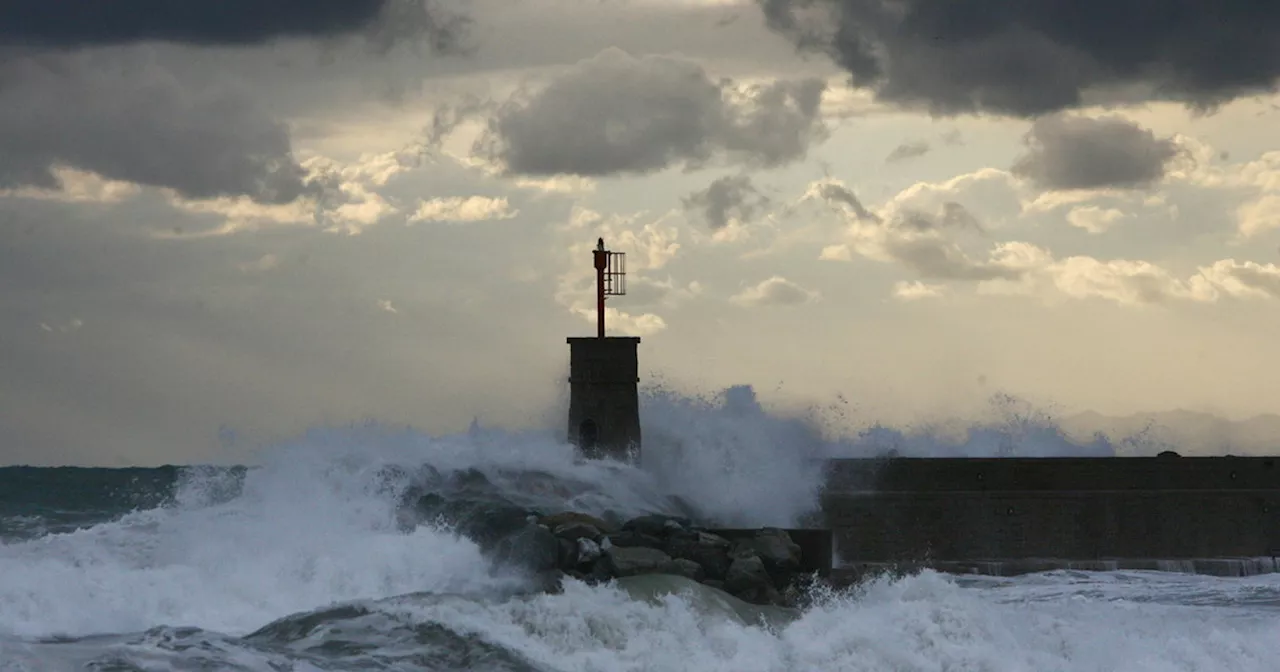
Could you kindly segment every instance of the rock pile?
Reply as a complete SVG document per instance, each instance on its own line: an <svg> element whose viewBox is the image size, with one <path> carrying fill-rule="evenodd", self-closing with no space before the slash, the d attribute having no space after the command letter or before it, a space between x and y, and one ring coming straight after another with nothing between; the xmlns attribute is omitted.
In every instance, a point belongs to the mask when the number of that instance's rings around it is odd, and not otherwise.
<svg viewBox="0 0 1280 672"><path fill-rule="evenodd" d="M752 604L788 606L794 604L799 596L802 564L801 549L784 529L763 528L729 539L698 527L686 518L650 514L615 525L583 513L567 512L550 515L530 516L528 524L498 542L495 549L501 559L519 562L546 576L570 576L592 583L645 574L675 574L717 588Z"/></svg>

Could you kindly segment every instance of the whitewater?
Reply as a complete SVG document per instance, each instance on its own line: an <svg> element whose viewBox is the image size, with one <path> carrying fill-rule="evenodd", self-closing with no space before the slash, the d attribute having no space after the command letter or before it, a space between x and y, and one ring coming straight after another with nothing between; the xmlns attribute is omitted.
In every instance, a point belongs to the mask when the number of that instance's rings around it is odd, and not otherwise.
<svg viewBox="0 0 1280 672"><path fill-rule="evenodd" d="M1022 417L972 425L958 435L876 428L835 439L810 418L776 415L762 409L750 387L737 387L703 399L650 391L642 401L645 467L579 460L557 432L510 432L477 426L454 436L372 424L316 429L263 451L247 469L201 466L146 469L0 469L0 672L212 670L244 671L423 670L620 671L624 670L1169 671L1280 670L1280 579L1273 575L1231 579L1179 574L1052 572L1014 578L958 577L932 573L874 580L846 591L814 594L806 608L784 616L729 603L715 590L652 578L595 587L568 580L561 593L541 593L521 568L486 554L448 518L413 518L406 498L428 494L477 513L496 503L624 517L649 513L679 514L718 526L795 525L815 509L822 459L874 455L1113 455L1122 449L1103 437L1072 441L1047 420Z"/></svg>

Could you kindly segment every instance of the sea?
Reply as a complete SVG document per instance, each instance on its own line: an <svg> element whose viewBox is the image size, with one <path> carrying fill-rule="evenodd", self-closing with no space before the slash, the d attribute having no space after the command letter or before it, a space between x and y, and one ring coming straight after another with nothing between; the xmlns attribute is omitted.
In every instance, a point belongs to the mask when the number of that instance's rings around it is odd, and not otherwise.
<svg viewBox="0 0 1280 672"><path fill-rule="evenodd" d="M605 461L582 461L554 430L514 432L479 425L451 436L374 423L318 428L263 448L246 466L187 465L150 468L0 468L0 672L260 671L265 672L471 670L547 672L694 671L1146 672L1280 671L1280 577L1220 578L1171 573L1058 571L1012 578L920 574L876 578L848 589L816 591L802 608L784 615L736 606L715 590L653 577L597 587L568 580L557 593L542 592L521 568L487 555L456 518L471 515L469 531L495 505L620 516L668 512L723 526L791 526L815 509L823 458L877 455L1113 455L1130 448L1106 437L1072 440L1047 420L1022 417L974 424L958 434L874 427L836 438L811 418L765 411L749 387L696 398L654 393L643 399L644 462L638 467ZM452 505L450 515L418 516L414 500L427 495Z"/></svg>

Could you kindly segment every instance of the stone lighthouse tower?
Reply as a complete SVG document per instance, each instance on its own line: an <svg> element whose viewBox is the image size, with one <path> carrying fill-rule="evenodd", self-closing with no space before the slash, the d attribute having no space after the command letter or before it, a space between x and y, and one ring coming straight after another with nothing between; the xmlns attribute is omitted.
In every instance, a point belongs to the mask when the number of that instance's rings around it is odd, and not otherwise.
<svg viewBox="0 0 1280 672"><path fill-rule="evenodd" d="M586 457L630 461L639 457L641 441L638 389L638 337L605 336L605 300L607 296L625 296L625 254L606 250L600 238L592 255L596 275L597 303L597 333L595 337L571 337L567 339L570 348L570 398L568 418L568 438Z"/></svg>

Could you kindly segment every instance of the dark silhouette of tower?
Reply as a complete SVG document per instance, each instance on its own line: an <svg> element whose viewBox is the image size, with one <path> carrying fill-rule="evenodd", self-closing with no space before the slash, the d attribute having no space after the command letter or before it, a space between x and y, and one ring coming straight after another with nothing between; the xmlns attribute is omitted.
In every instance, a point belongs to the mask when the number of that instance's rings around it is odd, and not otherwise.
<svg viewBox="0 0 1280 672"><path fill-rule="evenodd" d="M588 458L605 458L627 461L638 458L641 444L638 390L638 337L605 336L605 297L625 295L625 255L605 249L603 240L599 238L592 257L597 279L597 337L571 337L566 340L570 346L570 401L568 419L568 438Z"/></svg>

